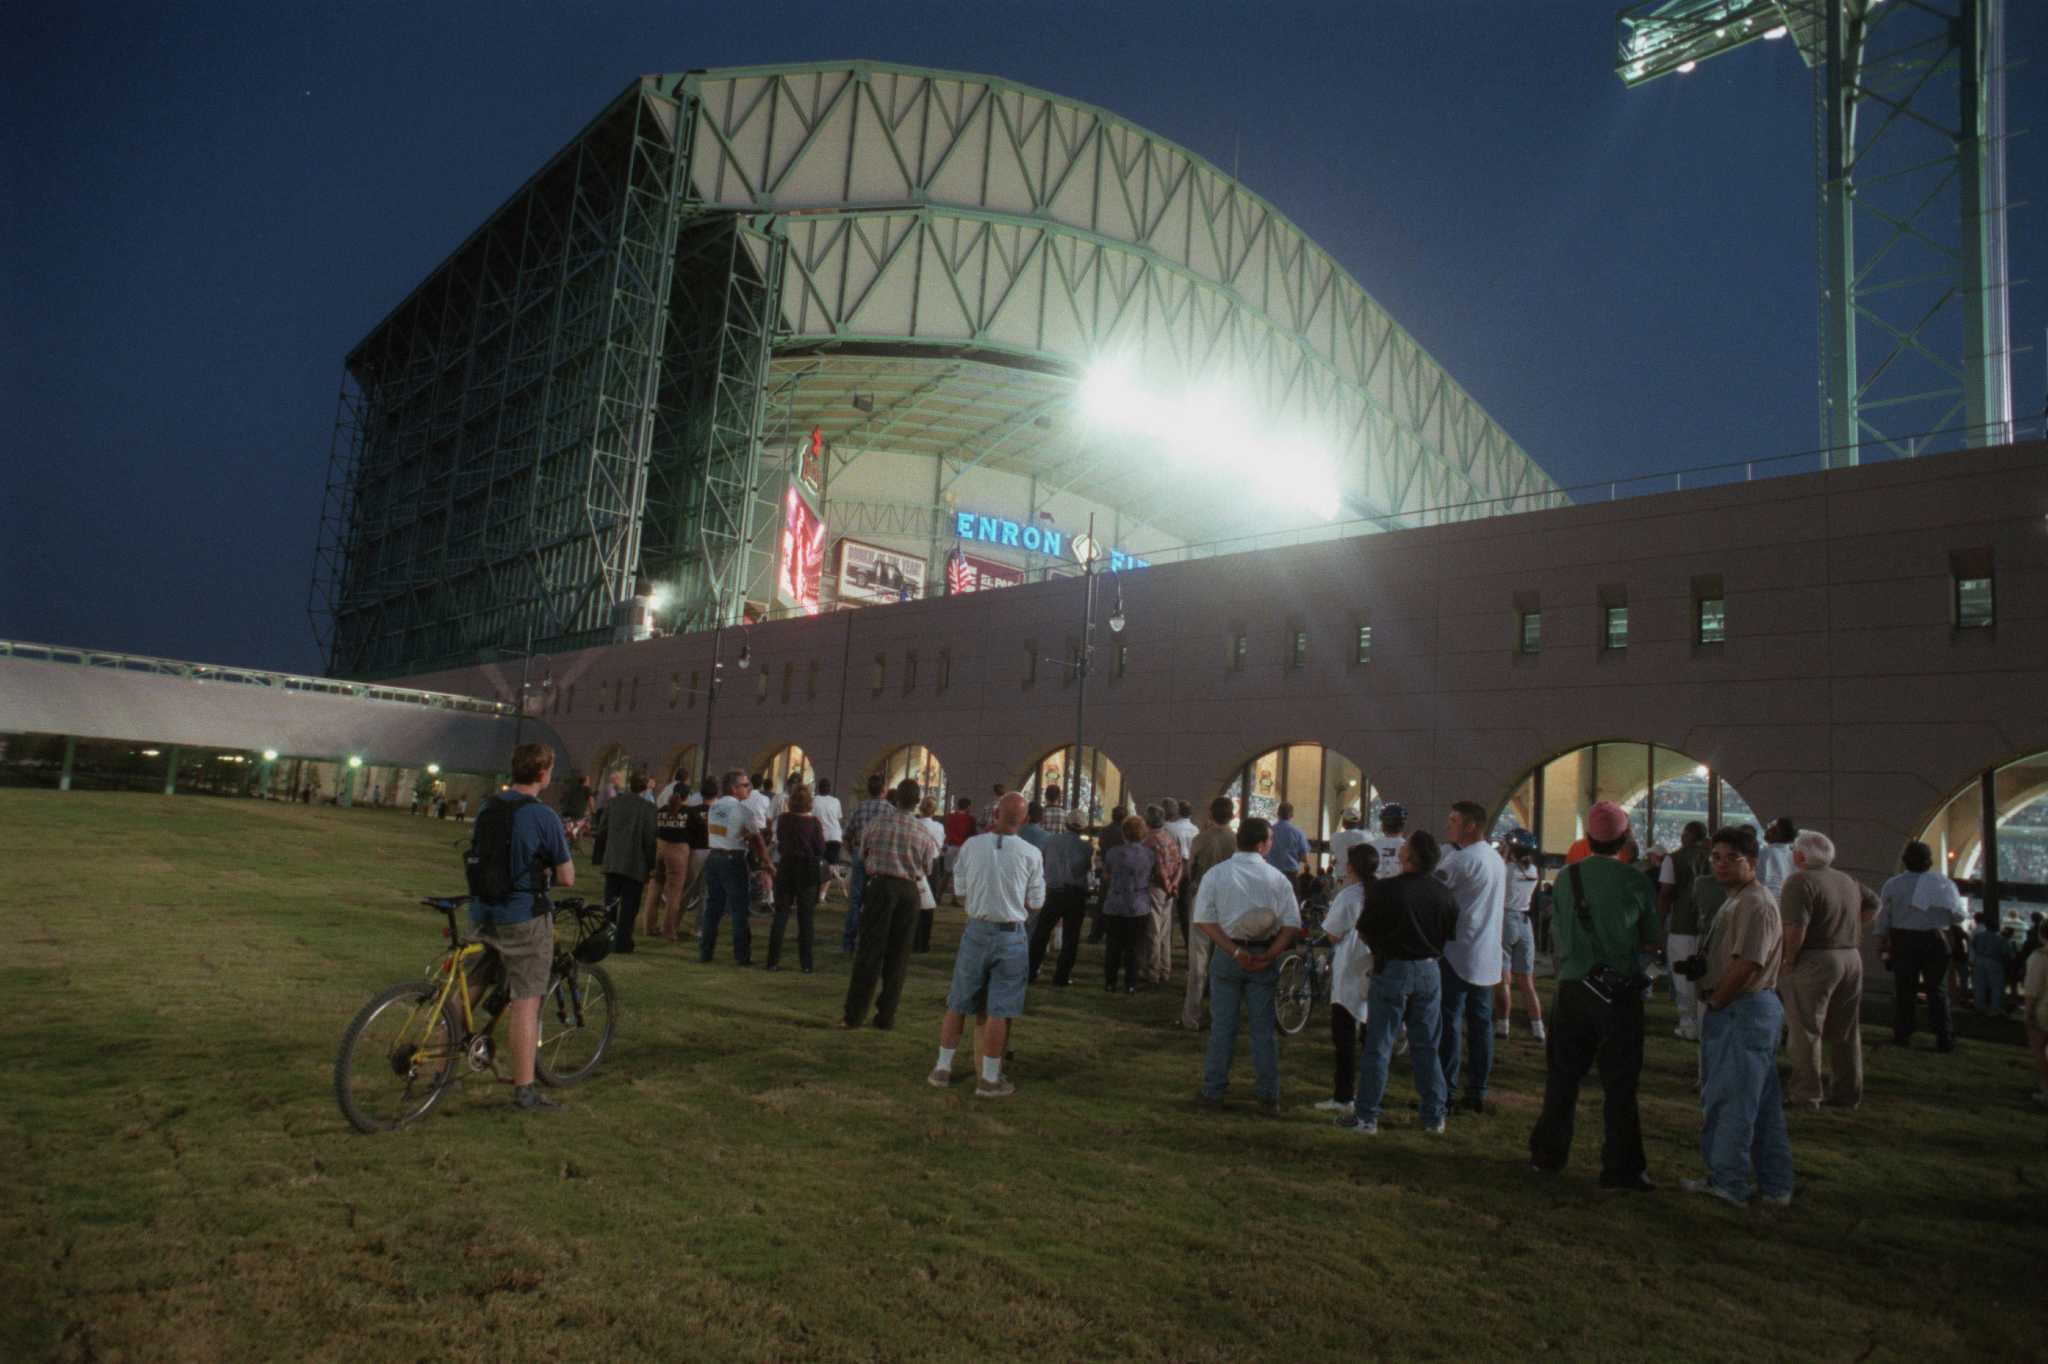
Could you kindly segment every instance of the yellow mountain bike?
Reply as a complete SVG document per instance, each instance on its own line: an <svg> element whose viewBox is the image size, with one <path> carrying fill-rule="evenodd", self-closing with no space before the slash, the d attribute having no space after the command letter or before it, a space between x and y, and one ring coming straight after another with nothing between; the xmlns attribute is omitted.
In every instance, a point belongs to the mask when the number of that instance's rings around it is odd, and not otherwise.
<svg viewBox="0 0 2048 1364"><path fill-rule="evenodd" d="M398 983L375 995L358 1013L344 1032L335 1064L334 1091L345 1117L365 1133L394 1130L427 1115L463 1071L496 1074L495 1028L507 1002L501 964L489 943L464 937L456 915L468 899L437 896L421 903L446 915L449 949L423 978ZM552 1086L576 1085L594 1073L614 1037L620 1008L609 976L597 963L610 951L612 927L607 909L575 899L552 901L543 894L535 909L552 920L556 955L541 1006L535 1077Z"/></svg>

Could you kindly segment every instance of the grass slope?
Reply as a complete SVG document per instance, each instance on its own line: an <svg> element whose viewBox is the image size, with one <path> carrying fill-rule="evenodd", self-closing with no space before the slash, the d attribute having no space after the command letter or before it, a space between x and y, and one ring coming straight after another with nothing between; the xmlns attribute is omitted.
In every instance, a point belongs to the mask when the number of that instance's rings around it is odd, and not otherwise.
<svg viewBox="0 0 2048 1364"><path fill-rule="evenodd" d="M437 920L412 901L458 885L457 826L384 813L197 799L0 792L0 822L15 870L0 1047L7 1083L0 1128L13 1193L0 1203L0 1358L89 1360L658 1358L771 1360L1505 1358L2038 1359L2043 1116L2028 1106L2024 1050L1980 1042L1951 1057L1872 1046L1864 1110L1795 1120L1800 1199L1789 1213L1743 1212L1675 1193L1620 1199L1595 1193L1598 1086L1584 1103L1574 1169L1559 1181L1531 1176L1523 1153L1541 1085L1541 1048L1518 1038L1498 1053L1498 1116L1455 1119L1442 1140L1417 1131L1399 1071L1380 1138L1346 1138L1306 1107L1328 1093L1329 1046L1321 1018L1282 1048L1286 1117L1249 1117L1249 1058L1241 1051L1232 1113L1191 1112L1201 1044L1171 1026L1176 1002L1157 992L1128 999L1091 988L1098 948L1072 990L1036 989L1016 1041L1018 1097L997 1105L926 1087L955 929L915 963L897 1033L832 1031L845 980L836 915L821 916L819 974L741 972L663 943L613 963L626 1023L612 1059L558 1116L515 1116L501 1087L473 1078L418 1128L372 1139L347 1128L329 1092L334 1045L361 1000L437 955ZM1643 1104L1653 1172L1668 1188L1697 1165L1692 1049L1670 1039L1669 1006L1653 1015Z"/></svg>

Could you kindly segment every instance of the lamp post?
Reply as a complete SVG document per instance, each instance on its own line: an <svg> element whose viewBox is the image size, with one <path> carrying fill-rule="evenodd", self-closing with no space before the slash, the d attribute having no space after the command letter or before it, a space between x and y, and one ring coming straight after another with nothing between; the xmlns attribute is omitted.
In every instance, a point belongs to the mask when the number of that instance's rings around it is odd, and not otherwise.
<svg viewBox="0 0 2048 1364"><path fill-rule="evenodd" d="M1097 590L1095 564L1099 556L1094 536L1095 514L1091 511L1087 532L1080 546L1084 580L1083 634L1077 659L1071 662L1055 660L1075 669L1077 693L1073 757L1067 772L1067 806L1070 811L1084 810L1080 787L1080 774L1085 744L1085 709L1088 677L1091 673ZM1120 582L1115 607L1107 622L1113 633L1121 633L1125 623ZM1041 519L1051 522L1051 514L1040 512Z"/></svg>

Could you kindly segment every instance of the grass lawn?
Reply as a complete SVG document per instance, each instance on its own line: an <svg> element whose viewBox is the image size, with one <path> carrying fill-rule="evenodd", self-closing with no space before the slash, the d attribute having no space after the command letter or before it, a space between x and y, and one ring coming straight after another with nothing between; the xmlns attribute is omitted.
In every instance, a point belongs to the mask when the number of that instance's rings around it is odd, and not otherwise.
<svg viewBox="0 0 2048 1364"><path fill-rule="evenodd" d="M1202 1043L1173 1027L1178 998L1108 996L1094 986L1100 948L1085 948L1075 988L1037 988L1015 1042L1017 1097L997 1104L926 1086L957 926L942 921L937 950L916 959L896 1033L833 1031L846 977L837 914L822 915L816 976L696 965L694 947L657 943L609 964L624 1003L622 1032L606 1067L555 1115L515 1115L503 1087L473 1077L414 1129L366 1138L345 1124L329 1089L338 1036L363 999L436 957L440 922L414 899L459 887L458 826L385 813L205 799L3 791L0 817L16 883L0 977L3 1147L11 1192L0 1204L0 1359L1296 1360L1301 1359L2040 1359L2048 1329L2041 1296L2048 1117L2027 1103L2031 1068L2018 1042L1974 1041L1953 1056L1888 1048L1868 1029L1868 1099L1860 1112L1795 1118L1799 1197L1789 1212L1741 1211L1674 1191L1697 1166L1693 1049L1672 1039L1668 1004L1652 1014L1643 1101L1652 1172L1671 1191L1645 1198L1597 1193L1598 1084L1584 1103L1573 1169L1554 1181L1528 1172L1525 1143L1541 1089L1541 1048L1518 1037L1497 1053L1498 1115L1455 1118L1443 1139L1419 1132L1399 1070L1379 1138L1340 1135L1308 1106L1328 1094L1330 1048L1322 1016L1281 1049L1287 1113L1277 1122L1249 1115L1249 1055L1241 1050L1230 1113L1192 1112Z"/></svg>

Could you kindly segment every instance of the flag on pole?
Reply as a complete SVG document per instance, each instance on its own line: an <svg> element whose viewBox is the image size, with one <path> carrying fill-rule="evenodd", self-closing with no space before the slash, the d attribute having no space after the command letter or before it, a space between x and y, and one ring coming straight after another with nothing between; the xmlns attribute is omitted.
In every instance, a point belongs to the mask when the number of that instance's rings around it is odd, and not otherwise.
<svg viewBox="0 0 2048 1364"><path fill-rule="evenodd" d="M957 545L949 554L946 565L946 591L949 596L961 595L976 590L976 575Z"/></svg>

